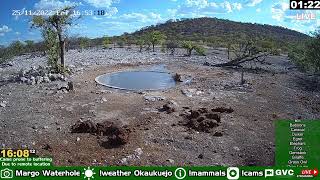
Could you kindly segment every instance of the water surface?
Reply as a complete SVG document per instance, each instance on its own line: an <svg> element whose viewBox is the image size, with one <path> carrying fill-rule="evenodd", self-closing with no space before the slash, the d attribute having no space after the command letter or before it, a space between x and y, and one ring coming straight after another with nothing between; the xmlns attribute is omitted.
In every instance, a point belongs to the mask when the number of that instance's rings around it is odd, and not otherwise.
<svg viewBox="0 0 320 180"><path fill-rule="evenodd" d="M126 71L107 74L102 75L97 77L96 82L105 86L118 89L131 90L141 91L142 90L160 90L170 88L175 86L176 84L171 74L167 72L153 71L154 70L150 71L140 70L142 71Z"/></svg>

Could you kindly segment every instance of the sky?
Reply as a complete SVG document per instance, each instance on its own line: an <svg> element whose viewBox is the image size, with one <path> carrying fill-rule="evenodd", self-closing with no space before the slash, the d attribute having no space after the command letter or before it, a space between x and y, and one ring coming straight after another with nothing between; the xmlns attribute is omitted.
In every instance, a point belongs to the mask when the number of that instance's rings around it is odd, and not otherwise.
<svg viewBox="0 0 320 180"><path fill-rule="evenodd" d="M40 31L31 27L31 23L32 16L24 14L29 12L36 13L41 11L48 12L61 8L65 6L76 6L76 10L81 14L81 18L76 21L76 24L69 28L67 34L74 37L87 37L92 38L106 36L122 35L125 31L129 33L140 29L146 26L155 25L159 23L163 23L170 19L192 18L203 17L213 17L242 22L246 22L275 25L284 27L298 31L307 34L314 30L320 26L320 11L292 10L289 9L289 0L77 0L2 0L0 3L0 45L8 45L12 42L17 40L22 41L29 40L38 41L42 40ZM314 19L300 20L297 19L297 14L313 15ZM106 13L103 15L96 15L102 9ZM21 12L25 12L20 15L16 15ZM90 12L94 13L91 16Z"/></svg>

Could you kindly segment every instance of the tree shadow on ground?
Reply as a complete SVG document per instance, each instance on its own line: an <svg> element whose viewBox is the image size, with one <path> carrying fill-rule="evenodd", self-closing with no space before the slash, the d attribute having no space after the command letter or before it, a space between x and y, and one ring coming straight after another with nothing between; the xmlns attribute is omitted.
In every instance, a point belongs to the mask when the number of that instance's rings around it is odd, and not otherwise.
<svg viewBox="0 0 320 180"><path fill-rule="evenodd" d="M316 75L310 75L308 76L295 76L293 80L296 86L305 91L314 92L320 92L320 76Z"/></svg>
<svg viewBox="0 0 320 180"><path fill-rule="evenodd" d="M267 74L267 73L271 74L275 74L276 72L269 70L264 69L259 67L251 68L239 66L231 66L227 67L222 67L227 70L232 70L240 72L244 71L242 72L246 73L259 74Z"/></svg>
<svg viewBox="0 0 320 180"><path fill-rule="evenodd" d="M8 84L17 82L16 78L15 77L11 77L7 79L3 79L1 80L0 78L0 87L4 86Z"/></svg>

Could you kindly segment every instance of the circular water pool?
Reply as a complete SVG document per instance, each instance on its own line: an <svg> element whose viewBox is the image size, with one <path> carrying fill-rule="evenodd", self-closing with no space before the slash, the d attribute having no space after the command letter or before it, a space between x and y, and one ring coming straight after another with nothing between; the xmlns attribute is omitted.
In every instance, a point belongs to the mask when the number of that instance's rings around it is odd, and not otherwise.
<svg viewBox="0 0 320 180"><path fill-rule="evenodd" d="M124 72L119 72L100 75L100 76L96 77L95 81L100 84L108 87L125 90L133 90L137 91L146 90L160 90L169 88L173 87L177 84L176 83L171 74L166 72L146 71L122 71Z"/></svg>

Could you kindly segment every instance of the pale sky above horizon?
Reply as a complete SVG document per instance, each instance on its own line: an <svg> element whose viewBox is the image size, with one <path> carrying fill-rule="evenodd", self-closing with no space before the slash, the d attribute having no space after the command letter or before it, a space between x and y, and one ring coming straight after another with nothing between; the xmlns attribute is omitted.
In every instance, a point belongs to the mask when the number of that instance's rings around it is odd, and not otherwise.
<svg viewBox="0 0 320 180"><path fill-rule="evenodd" d="M320 11L314 10L310 11L294 10L289 10L289 0L80 0L78 1L72 0L5 0L1 2L0 11L1 16L0 23L0 45L9 45L12 41L21 40L19 41L32 40L37 41L41 40L41 33L37 30L30 28L30 24L31 16L22 15L18 16L11 14L16 10L24 11L48 10L52 10L66 6L76 5L79 12L83 14L82 18L77 21L77 25L71 27L68 33L71 36L80 36L92 38L96 37L120 35L126 32L133 32L143 27L165 22L170 19L192 18L203 17L214 17L236 21L275 25L284 27L298 31L307 34L320 26ZM314 14L317 19L307 20L296 20L296 14ZM94 15L83 15L87 12L92 11L96 12L103 9L106 13L104 16Z"/></svg>

